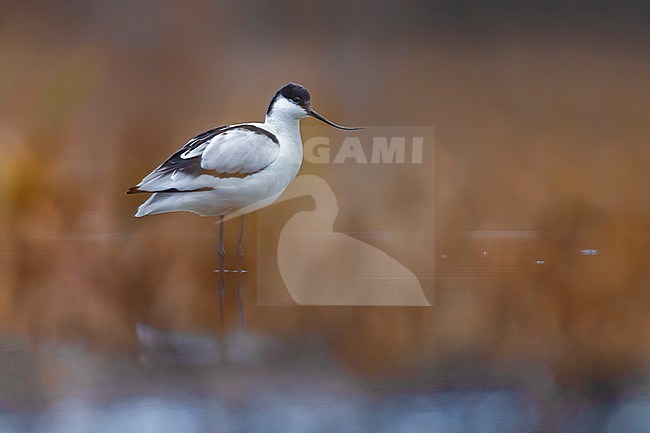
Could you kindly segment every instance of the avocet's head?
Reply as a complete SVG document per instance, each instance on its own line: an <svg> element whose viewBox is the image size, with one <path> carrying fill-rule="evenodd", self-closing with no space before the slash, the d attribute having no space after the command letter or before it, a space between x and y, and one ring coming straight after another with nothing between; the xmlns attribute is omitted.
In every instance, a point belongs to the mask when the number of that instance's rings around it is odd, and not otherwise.
<svg viewBox="0 0 650 433"><path fill-rule="evenodd" d="M303 118L309 116L313 117L333 127L344 130L355 130L362 129L362 127L345 127L335 124L316 112L311 107L311 97L309 91L301 85L293 83L289 83L279 90L271 101L267 111L267 118L286 117L297 119Z"/></svg>

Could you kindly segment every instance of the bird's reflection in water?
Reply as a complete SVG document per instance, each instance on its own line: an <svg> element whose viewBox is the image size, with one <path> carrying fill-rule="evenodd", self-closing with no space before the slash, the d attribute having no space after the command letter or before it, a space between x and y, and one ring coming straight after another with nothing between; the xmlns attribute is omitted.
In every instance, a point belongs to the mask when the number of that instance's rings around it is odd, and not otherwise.
<svg viewBox="0 0 650 433"><path fill-rule="evenodd" d="M240 240L239 242L237 257L237 264L236 269L232 270L225 269L223 264L220 262L219 268L214 271L218 274L217 293L219 304L219 313L221 325L224 326L225 322L224 297L227 287L225 274L231 272L236 274L235 293L240 329L245 329L244 295L245 287L244 276L248 271L243 268L243 251ZM243 230L240 230L239 238L241 239ZM241 225L243 229L243 222Z"/></svg>

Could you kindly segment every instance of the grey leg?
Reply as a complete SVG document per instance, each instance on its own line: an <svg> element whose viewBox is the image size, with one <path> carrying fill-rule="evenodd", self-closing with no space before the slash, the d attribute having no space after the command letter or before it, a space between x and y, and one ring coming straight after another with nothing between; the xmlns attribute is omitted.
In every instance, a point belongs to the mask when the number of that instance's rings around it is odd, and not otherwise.
<svg viewBox="0 0 650 433"><path fill-rule="evenodd" d="M218 280L217 294L219 299L219 304L221 323L224 324L224 297L226 285L225 282L225 260L226 254L223 243L223 233L224 217L220 215L219 219L218 238L217 254L219 270L218 271L219 275Z"/></svg>
<svg viewBox="0 0 650 433"><path fill-rule="evenodd" d="M243 238L245 223L245 215L240 216L240 223L237 246L237 287L236 296L239 314L240 326L244 328L244 311L243 296L244 292L243 279L243 259L244 255L243 246Z"/></svg>

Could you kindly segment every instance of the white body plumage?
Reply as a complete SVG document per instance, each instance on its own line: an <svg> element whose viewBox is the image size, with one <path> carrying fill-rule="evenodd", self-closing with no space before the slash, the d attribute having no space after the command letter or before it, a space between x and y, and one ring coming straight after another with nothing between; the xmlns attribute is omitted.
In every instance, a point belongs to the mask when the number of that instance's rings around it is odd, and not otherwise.
<svg viewBox="0 0 650 433"><path fill-rule="evenodd" d="M130 189L127 193L153 193L149 199L139 207L136 217L176 211L188 211L204 216L221 216L229 218L255 211L268 205L277 199L296 176L301 166L303 153L300 132L300 118L311 116L338 128L348 129L332 123L311 109L309 92L302 86L290 83L278 91L270 103L264 123L247 123L218 127L196 136L140 182L137 186Z"/></svg>

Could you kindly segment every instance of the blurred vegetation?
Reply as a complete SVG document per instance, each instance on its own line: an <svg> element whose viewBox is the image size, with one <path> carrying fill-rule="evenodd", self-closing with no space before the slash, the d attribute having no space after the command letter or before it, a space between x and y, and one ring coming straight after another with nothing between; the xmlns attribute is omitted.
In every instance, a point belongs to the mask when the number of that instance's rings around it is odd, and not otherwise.
<svg viewBox="0 0 650 433"><path fill-rule="evenodd" d="M172 2L0 2L0 326L3 333L45 341L76 341L101 350L131 351L135 346L134 324L142 322L169 329L222 331L218 321L214 274L216 229L212 220L179 214L136 220L133 215L141 197L125 197L122 193L194 134L223 123L261 119L275 89L292 80L309 87L316 107L336 121L374 125L434 125L437 132L437 249L456 261L440 261L434 308L268 308L255 306L255 273L249 274L246 303L248 326L255 332L288 337L314 332L325 339L345 369L388 381L439 368L463 374L452 366L470 364L478 376L490 366L523 363L548 366L559 386L582 387L647 373L650 349L650 171L647 32L636 11L641 2L586 2L531 4L480 2L214 2L195 0L179 4ZM502 271L520 258L539 254L547 260L546 270L532 276ZM466 237L470 231L535 231L536 238L492 241ZM234 293L228 293L229 326L236 326ZM253 234L247 238L247 266L254 264ZM599 254L590 261L578 252L583 248L598 248ZM496 259L479 263L480 252L487 248Z"/></svg>

